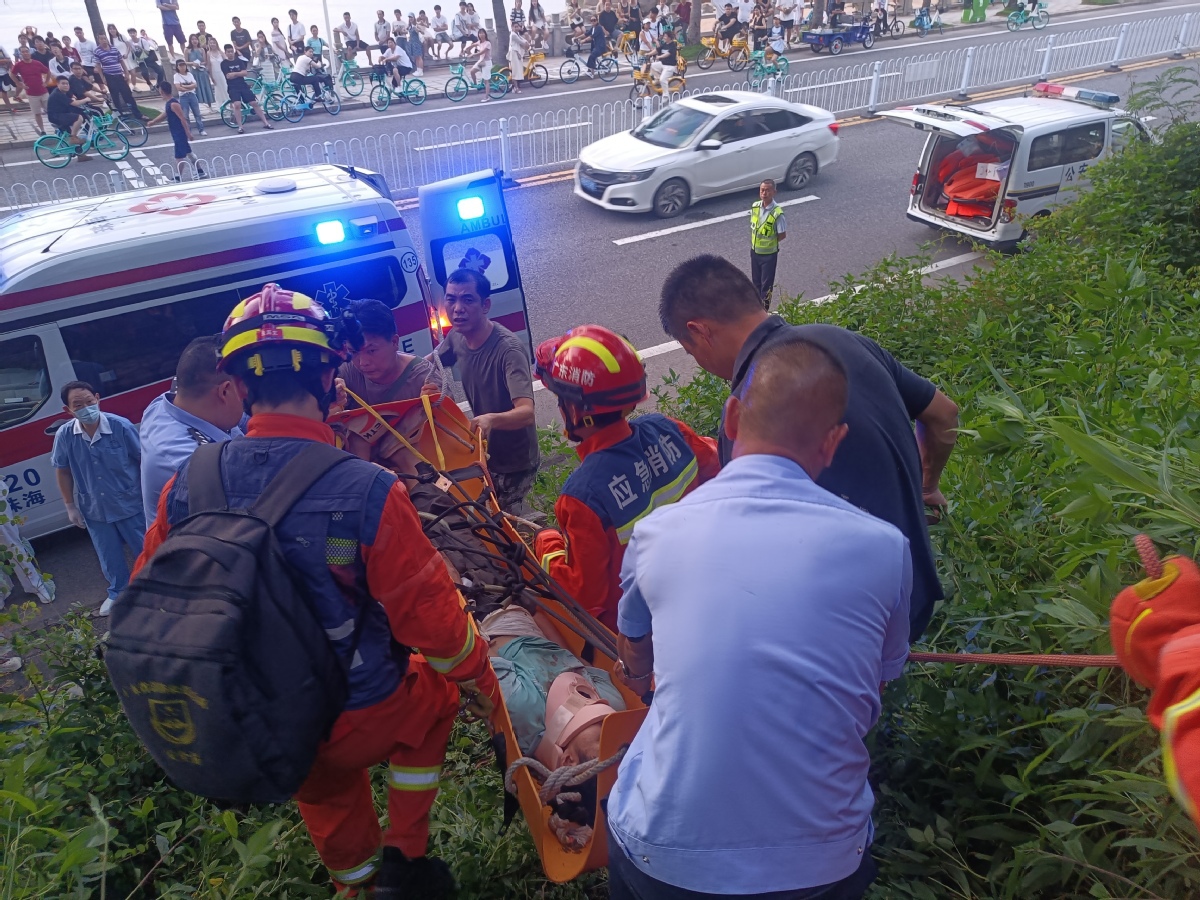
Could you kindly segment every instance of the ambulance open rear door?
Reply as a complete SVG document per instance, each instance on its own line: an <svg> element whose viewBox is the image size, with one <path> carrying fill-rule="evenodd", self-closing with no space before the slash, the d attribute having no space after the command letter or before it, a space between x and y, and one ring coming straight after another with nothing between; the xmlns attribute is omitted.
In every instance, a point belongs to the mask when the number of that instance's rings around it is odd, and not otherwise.
<svg viewBox="0 0 1200 900"><path fill-rule="evenodd" d="M448 273L458 268L475 268L487 277L492 288L490 317L517 335L526 344L532 362L533 350L525 297L512 233L503 194L501 174L493 169L478 172L421 186L418 192L420 222L426 260L432 277L430 286L437 306L435 317L440 317Z"/></svg>

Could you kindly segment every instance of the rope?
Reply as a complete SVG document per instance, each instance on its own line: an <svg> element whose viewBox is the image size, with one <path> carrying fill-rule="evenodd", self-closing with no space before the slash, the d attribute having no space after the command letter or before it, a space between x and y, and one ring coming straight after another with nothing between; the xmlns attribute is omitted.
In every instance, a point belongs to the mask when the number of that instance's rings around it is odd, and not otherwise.
<svg viewBox="0 0 1200 900"><path fill-rule="evenodd" d="M513 762L508 768L505 775L505 789L515 795L517 791L514 779L516 772L523 767L529 768L536 782L540 782L539 799L543 805L548 805L563 792L563 788L578 786L600 772L620 762L628 749L627 745L622 747L614 754L605 760L597 759L571 766L564 766L551 770L535 758L522 757ZM563 794L564 798L569 799L568 795Z"/></svg>
<svg viewBox="0 0 1200 900"><path fill-rule="evenodd" d="M1163 564L1151 539L1146 534L1139 534L1135 536L1134 543L1147 574L1151 580L1157 580L1163 577Z"/></svg>
<svg viewBox="0 0 1200 900"><path fill-rule="evenodd" d="M948 663L959 665L1057 666L1079 668L1099 667L1104 668L1120 668L1118 658L1114 655L1029 654L951 653L933 653L911 652L909 656L909 661L921 663Z"/></svg>

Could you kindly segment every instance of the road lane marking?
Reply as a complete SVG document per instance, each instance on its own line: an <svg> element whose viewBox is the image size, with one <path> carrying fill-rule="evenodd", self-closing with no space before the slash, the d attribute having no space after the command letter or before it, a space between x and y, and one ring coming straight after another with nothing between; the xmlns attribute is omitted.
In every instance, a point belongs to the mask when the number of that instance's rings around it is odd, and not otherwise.
<svg viewBox="0 0 1200 900"><path fill-rule="evenodd" d="M623 246L672 234L750 216L750 210L741 212L720 216L697 222L689 223L638 235L613 240L614 245ZM819 199L815 194L786 201L778 204L781 208L814 201Z"/></svg>

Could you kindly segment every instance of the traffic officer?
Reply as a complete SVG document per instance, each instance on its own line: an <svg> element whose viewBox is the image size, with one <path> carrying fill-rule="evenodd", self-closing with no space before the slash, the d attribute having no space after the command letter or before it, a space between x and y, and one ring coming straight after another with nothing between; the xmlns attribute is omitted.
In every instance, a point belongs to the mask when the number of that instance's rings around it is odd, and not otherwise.
<svg viewBox="0 0 1200 900"><path fill-rule="evenodd" d="M394 473L354 457L330 469L281 521L277 531L288 564L304 579L333 645L348 667L349 697L296 797L317 852L337 883L352 892L373 879L375 898L448 898L455 882L445 862L426 856L430 815L459 698L453 681L467 689L474 710L489 714L499 693L484 643L464 610L444 565L425 535L407 492ZM271 284L234 308L223 328L222 369L231 373L251 413L245 438L229 442L222 456L223 485L232 508L250 508L281 469L312 440L334 445L334 434L324 420L331 401L342 340L320 305L308 297ZM188 461L164 490L138 566L150 558L176 524L188 517ZM382 832L373 801L370 769L384 761L389 762L388 831Z"/></svg>
<svg viewBox="0 0 1200 900"><path fill-rule="evenodd" d="M715 440L701 437L684 424L653 412L630 420L628 415L648 395L645 368L635 349L625 339L600 325L583 325L540 345L536 354L536 375L557 398L566 437L575 443L582 464L569 476L555 505L555 515L561 530L547 529L538 533L534 549L544 568L584 607L605 625L615 630L621 564L634 524L659 507L673 503L716 474L720 468Z"/></svg>
<svg viewBox="0 0 1200 900"><path fill-rule="evenodd" d="M752 281L765 308L769 309L771 296L775 282L780 242L786 238L787 224L782 208L774 202L778 187L773 179L766 179L760 185L760 200L754 203L751 210L751 265Z"/></svg>

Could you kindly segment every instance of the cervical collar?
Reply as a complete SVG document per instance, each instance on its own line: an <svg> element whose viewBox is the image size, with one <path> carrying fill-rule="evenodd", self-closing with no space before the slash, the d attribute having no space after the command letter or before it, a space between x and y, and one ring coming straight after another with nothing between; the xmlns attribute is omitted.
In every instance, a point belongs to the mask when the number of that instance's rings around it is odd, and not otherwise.
<svg viewBox="0 0 1200 900"><path fill-rule="evenodd" d="M563 752L570 741L589 725L616 711L603 700L587 678L577 673L565 672L556 677L548 693L545 720L545 731L534 752L535 757L549 768L553 769L559 766Z"/></svg>

